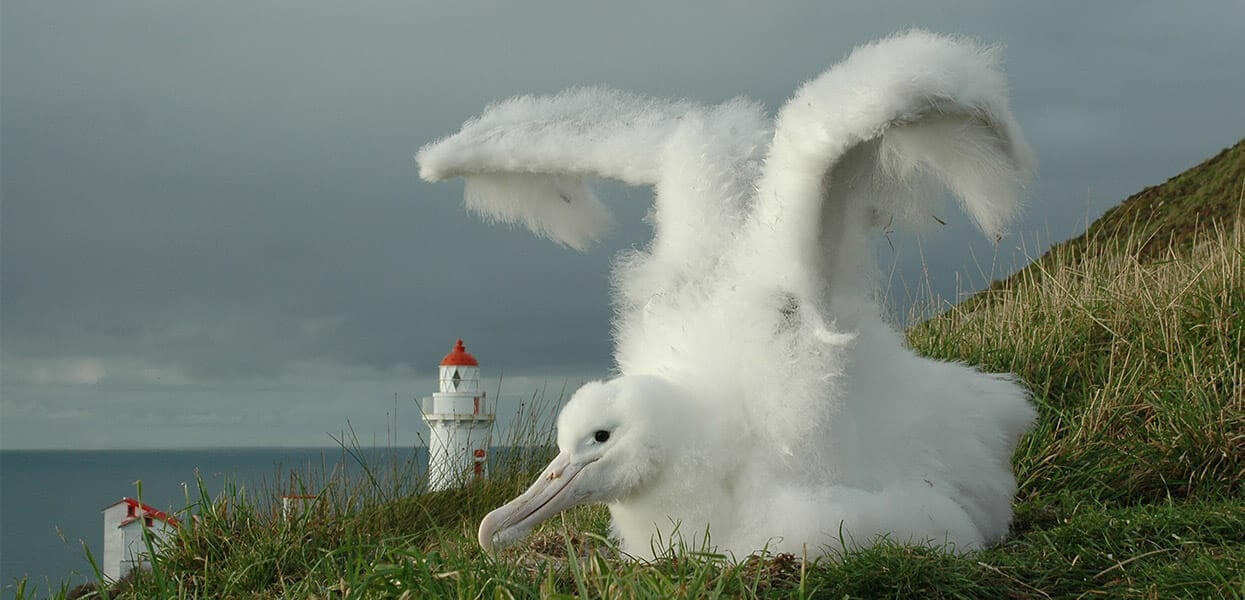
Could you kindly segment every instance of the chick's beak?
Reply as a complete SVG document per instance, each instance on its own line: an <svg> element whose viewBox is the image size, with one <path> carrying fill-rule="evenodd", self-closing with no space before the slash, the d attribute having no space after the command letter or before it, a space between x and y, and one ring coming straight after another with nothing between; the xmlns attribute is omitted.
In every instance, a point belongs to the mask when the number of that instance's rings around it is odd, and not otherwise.
<svg viewBox="0 0 1245 600"><path fill-rule="evenodd" d="M508 546L524 536L540 523L562 511L580 503L590 495L590 491L571 484L575 478L591 461L580 463L572 462L568 454L564 452L558 455L545 469L537 480L522 494L503 506L494 510L484 517L478 530L478 541L484 550L491 553L496 548Z"/></svg>

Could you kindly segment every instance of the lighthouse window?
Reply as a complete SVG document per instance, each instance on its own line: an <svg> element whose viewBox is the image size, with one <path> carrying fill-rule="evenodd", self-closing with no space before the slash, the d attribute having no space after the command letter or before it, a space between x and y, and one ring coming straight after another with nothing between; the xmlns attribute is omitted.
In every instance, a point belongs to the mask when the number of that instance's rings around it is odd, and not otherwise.
<svg viewBox="0 0 1245 600"><path fill-rule="evenodd" d="M455 369L451 378L452 379L454 388L456 389L458 388L462 378L458 370Z"/></svg>

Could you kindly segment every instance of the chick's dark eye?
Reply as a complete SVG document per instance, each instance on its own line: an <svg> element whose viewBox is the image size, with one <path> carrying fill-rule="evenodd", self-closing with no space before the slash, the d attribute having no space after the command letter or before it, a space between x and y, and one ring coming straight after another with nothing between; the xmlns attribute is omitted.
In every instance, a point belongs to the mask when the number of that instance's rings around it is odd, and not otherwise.
<svg viewBox="0 0 1245 600"><path fill-rule="evenodd" d="M610 432L605 430L599 430L594 433L594 437L595 441L599 443L603 443L607 441L610 437Z"/></svg>

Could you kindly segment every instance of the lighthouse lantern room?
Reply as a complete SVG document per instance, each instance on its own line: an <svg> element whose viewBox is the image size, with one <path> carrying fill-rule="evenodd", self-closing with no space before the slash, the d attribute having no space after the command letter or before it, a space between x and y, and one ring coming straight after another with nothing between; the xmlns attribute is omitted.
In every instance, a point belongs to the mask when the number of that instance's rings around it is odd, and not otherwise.
<svg viewBox="0 0 1245 600"><path fill-rule="evenodd" d="M438 490L460 485L469 478L485 476L490 438L495 416L492 403L481 386L478 360L467 351L461 338L439 364L439 391L421 401L422 415L430 430L428 484L430 490Z"/></svg>

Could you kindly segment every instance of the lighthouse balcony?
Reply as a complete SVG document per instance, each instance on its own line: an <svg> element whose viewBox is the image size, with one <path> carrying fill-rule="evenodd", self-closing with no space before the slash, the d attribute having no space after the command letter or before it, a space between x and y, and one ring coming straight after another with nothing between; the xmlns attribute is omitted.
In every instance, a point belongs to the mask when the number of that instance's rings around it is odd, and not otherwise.
<svg viewBox="0 0 1245 600"><path fill-rule="evenodd" d="M495 416L495 406L493 401L484 395L439 395L421 398L420 408L426 421L493 421Z"/></svg>

